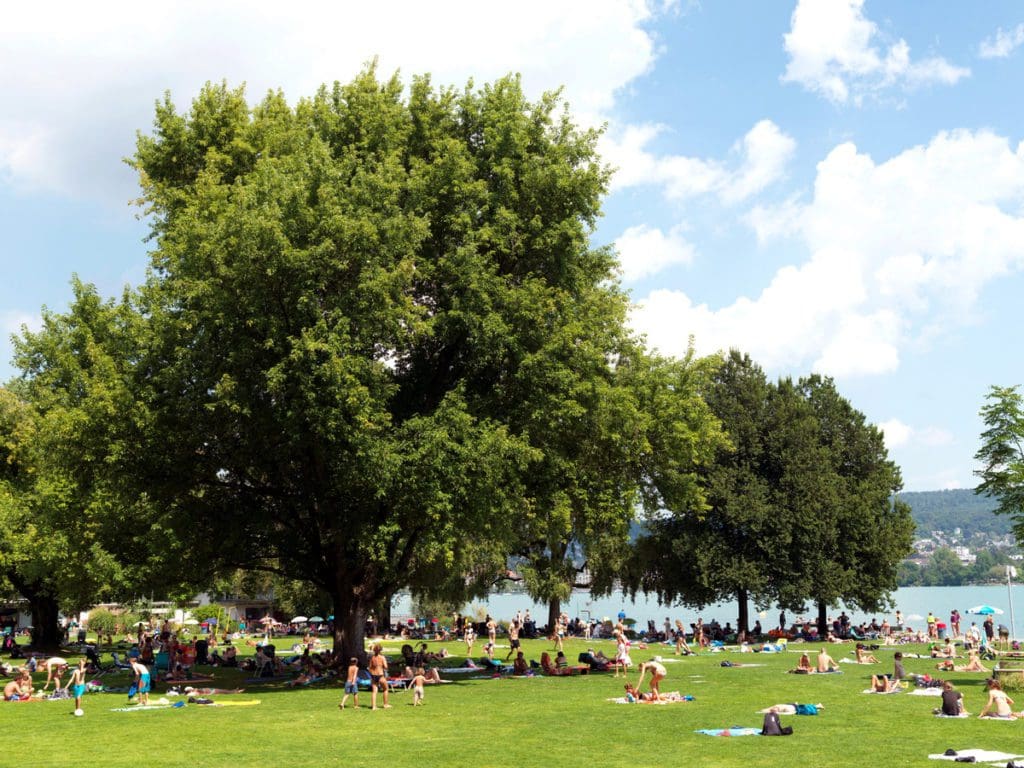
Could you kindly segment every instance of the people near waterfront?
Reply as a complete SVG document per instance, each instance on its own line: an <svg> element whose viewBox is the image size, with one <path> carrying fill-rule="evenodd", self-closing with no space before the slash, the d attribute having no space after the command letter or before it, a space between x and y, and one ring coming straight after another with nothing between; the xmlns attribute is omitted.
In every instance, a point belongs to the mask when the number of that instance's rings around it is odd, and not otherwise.
<svg viewBox="0 0 1024 768"><path fill-rule="evenodd" d="M929 639L937 639L937 620L931 611L929 611L926 618L928 635Z"/></svg>
<svg viewBox="0 0 1024 768"><path fill-rule="evenodd" d="M968 630L966 636L966 644L968 648L980 649L982 634L976 622L972 622L971 626Z"/></svg>
<svg viewBox="0 0 1024 768"><path fill-rule="evenodd" d="M817 671L820 673L830 672L839 670L839 666L829 654L823 645L817 656Z"/></svg>
<svg viewBox="0 0 1024 768"><path fill-rule="evenodd" d="M940 711L943 715L951 717L957 717L970 714L966 711L962 693L955 690L951 682L945 681L943 684L941 697L942 703Z"/></svg>
<svg viewBox="0 0 1024 768"><path fill-rule="evenodd" d="M983 629L986 641L988 646L992 646L994 641L995 631L994 621L992 615L987 615L983 625Z"/></svg>
<svg viewBox="0 0 1024 768"><path fill-rule="evenodd" d="M704 625L702 617L698 617L693 628L694 634L694 639L699 649L705 648L707 644L707 638L704 629Z"/></svg>
<svg viewBox="0 0 1024 768"><path fill-rule="evenodd" d="M979 714L979 717L994 717L1010 719L1015 719L1017 716L1013 713L1012 708L1013 701L1002 689L999 681L993 678L987 681L989 698L986 704Z"/></svg>
<svg viewBox="0 0 1024 768"><path fill-rule="evenodd" d="M880 626L880 637L887 639L891 636L891 627L886 617L884 617Z"/></svg>
<svg viewBox="0 0 1024 768"><path fill-rule="evenodd" d="M904 622L902 614L900 610L896 610L895 615L894 624L897 631L902 631Z"/></svg>
<svg viewBox="0 0 1024 768"><path fill-rule="evenodd" d="M473 647L476 636L472 621L471 622L468 618L464 620L463 629L463 640L466 645L466 656L468 657L472 655Z"/></svg>
<svg viewBox="0 0 1024 768"><path fill-rule="evenodd" d="M486 618L486 626L489 642L492 646L496 644L497 622L488 614Z"/></svg>
<svg viewBox="0 0 1024 768"><path fill-rule="evenodd" d="M382 646L378 643L373 646L371 655L368 665L368 669L371 679L371 710L376 710L377 694L379 688L383 693L383 708L390 708L389 700L389 690L387 679L388 662L382 653Z"/></svg>
<svg viewBox="0 0 1024 768"><path fill-rule="evenodd" d="M961 618L959 611L957 609L953 609L950 614L950 630L954 638L958 638L961 634L961 630L960 626Z"/></svg>

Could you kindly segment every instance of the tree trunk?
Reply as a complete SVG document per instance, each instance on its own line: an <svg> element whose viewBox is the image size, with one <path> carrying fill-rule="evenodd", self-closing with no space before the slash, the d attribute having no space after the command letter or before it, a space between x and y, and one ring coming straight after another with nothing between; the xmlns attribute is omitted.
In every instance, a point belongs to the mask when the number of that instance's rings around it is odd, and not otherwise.
<svg viewBox="0 0 1024 768"><path fill-rule="evenodd" d="M351 657L357 658L361 666L365 666L367 659L365 648L365 627L366 619L373 606L361 596L359 590L346 579L340 577L331 596L334 610L334 646L336 655L340 652L340 657L345 665Z"/></svg>
<svg viewBox="0 0 1024 768"><path fill-rule="evenodd" d="M388 633L392 624L391 605L391 595L380 602L374 615L377 616L377 621L378 631L382 633Z"/></svg>
<svg viewBox="0 0 1024 768"><path fill-rule="evenodd" d="M8 572L8 579L22 597L28 601L33 623L31 634L31 641L32 647L38 650L54 650L59 649L62 635L59 628L59 609L56 597L44 589L34 589L35 584L30 584L13 573Z"/></svg>
<svg viewBox="0 0 1024 768"><path fill-rule="evenodd" d="M59 626L59 612L57 600L49 595L24 595L29 603L33 621L31 635L33 648L41 650L55 650L59 648L62 636Z"/></svg>
<svg viewBox="0 0 1024 768"><path fill-rule="evenodd" d="M740 587L737 591L738 610L739 610L737 621L737 633L742 632L745 638L748 634L749 613L748 610L748 594L747 590Z"/></svg>
<svg viewBox="0 0 1024 768"><path fill-rule="evenodd" d="M818 601L818 616L817 621L819 638L823 640L827 637L828 632L827 621L827 604L823 601Z"/></svg>
<svg viewBox="0 0 1024 768"><path fill-rule="evenodd" d="M548 605L548 624L547 631L549 634L553 632L561 612L561 606L559 598L550 598Z"/></svg>

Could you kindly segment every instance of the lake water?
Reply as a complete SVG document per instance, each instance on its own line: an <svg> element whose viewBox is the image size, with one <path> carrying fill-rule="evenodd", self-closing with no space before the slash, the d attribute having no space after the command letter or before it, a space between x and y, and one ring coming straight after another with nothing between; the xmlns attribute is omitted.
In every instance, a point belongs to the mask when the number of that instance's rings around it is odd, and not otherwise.
<svg viewBox="0 0 1024 768"><path fill-rule="evenodd" d="M907 624L916 629L925 627L925 621L914 617L925 617L930 610L941 621L947 622L951 610L958 609L963 616L961 624L964 629L975 619L965 614L968 608L986 604L1004 610L1004 615L996 616L996 622L1013 628L1015 638L1019 626L1024 635L1024 585L1009 588L1005 585L947 587L908 587L897 590L893 596L893 607L887 612L868 614L852 610L846 610L854 623L887 617L891 624L896 609L901 611ZM735 625L738 613L736 601L731 601L710 605L699 611L694 608L662 605L652 596L648 598L639 593L635 602L617 591L606 597L593 597L589 592L577 591L563 605L563 610L571 617L602 619L608 617L613 619L622 610L644 627L650 618L660 628L666 616L682 619L687 626L701 616L707 624L713 618L724 624L729 622ZM523 593L491 594L486 601L476 601L463 607L463 613L474 613L477 606L499 619L509 620L518 611L529 610L538 623L546 623L548 606L535 603ZM765 629L778 626L779 612L777 608L759 614L752 604L750 609L751 624L759 617ZM411 615L411 602L407 594L396 598L392 608L394 619ZM803 616L813 621L817 614L811 605ZM787 624L800 616L787 611ZM841 607L832 611L829 615L839 615ZM1011 603L1015 621L1011 626Z"/></svg>

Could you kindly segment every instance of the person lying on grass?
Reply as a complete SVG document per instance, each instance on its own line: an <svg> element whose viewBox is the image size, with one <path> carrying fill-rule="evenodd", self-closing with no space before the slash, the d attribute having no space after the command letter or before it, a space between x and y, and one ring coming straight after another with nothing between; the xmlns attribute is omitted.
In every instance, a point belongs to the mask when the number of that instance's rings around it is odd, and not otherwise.
<svg viewBox="0 0 1024 768"><path fill-rule="evenodd" d="M991 671L982 664L977 650L972 648L969 652L968 657L968 662L963 665L955 665L951 659L941 662L937 665L937 669L946 671L967 672L981 672L986 673Z"/></svg>
<svg viewBox="0 0 1024 768"><path fill-rule="evenodd" d="M624 687L626 694L626 701L629 703L638 703L661 704L687 701L687 698L682 695L677 691L668 692L664 694L644 693L630 683L626 683Z"/></svg>

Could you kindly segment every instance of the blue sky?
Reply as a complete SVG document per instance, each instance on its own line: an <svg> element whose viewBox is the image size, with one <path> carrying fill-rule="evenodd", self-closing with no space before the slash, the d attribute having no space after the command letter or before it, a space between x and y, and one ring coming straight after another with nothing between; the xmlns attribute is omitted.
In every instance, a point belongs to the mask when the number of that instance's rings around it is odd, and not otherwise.
<svg viewBox="0 0 1024 768"><path fill-rule="evenodd" d="M1024 75L1024 7L1015 2L884 2L849 0L723 1L649 0L498 4L473 2L387 3L355 10L335 3L294 8L263 2L187 2L154 9L119 1L96 6L20 4L0 30L0 332L0 381L13 374L6 334L37 324L41 306L64 309L72 272L111 295L142 278L147 261L146 226L130 203L136 182L121 158L131 154L136 131L149 129L155 101L167 88L183 108L207 79L247 84L251 99L279 87L292 99L311 93L319 83L350 79L374 55L384 72L432 73L438 83L481 82L515 70L533 94L562 85L580 123L607 126L601 153L618 169L594 243L618 245L624 281L637 305L631 320L663 352L680 354L692 334L701 353L734 346L750 353L774 377L819 371L834 376L842 392L883 429L910 491L970 486L981 425L976 415L990 384L1015 385L1024 380L1013 340L1021 330L1019 297L1024 296L1024 126L1019 85Z"/></svg>

